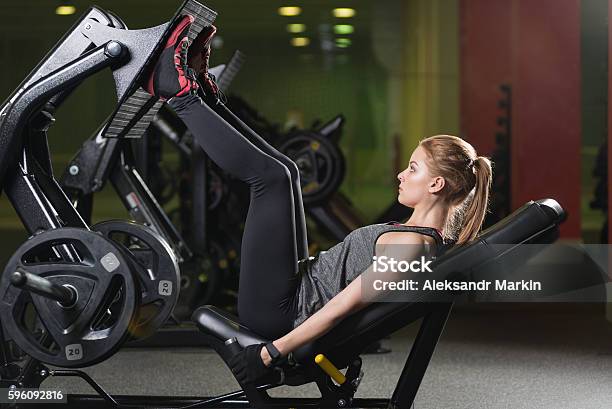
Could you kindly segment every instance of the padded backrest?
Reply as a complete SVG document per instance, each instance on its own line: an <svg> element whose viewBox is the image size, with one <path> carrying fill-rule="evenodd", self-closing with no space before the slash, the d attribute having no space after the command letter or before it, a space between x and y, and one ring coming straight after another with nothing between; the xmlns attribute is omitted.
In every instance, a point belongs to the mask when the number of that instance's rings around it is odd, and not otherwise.
<svg viewBox="0 0 612 409"><path fill-rule="evenodd" d="M442 279L456 272L468 272L483 264L500 257L511 257L513 248L524 243L552 243L558 237L558 226L566 217L566 213L554 199L544 199L536 202L531 201L490 228L484 231L472 242L449 250L432 264L433 273L427 273L429 279ZM348 317L322 337L293 352L294 359L303 362L311 359L318 353L325 353L339 367L344 367L352 357L358 354L373 341L390 334L423 316L436 305L413 302L388 302L386 303L374 303ZM509 246L496 246L505 244Z"/></svg>
<svg viewBox="0 0 612 409"><path fill-rule="evenodd" d="M558 225L566 219L566 214L558 203L552 199L544 199L536 202L532 200L499 222L480 233L476 239L468 244L455 247L449 250L433 264L434 275L427 277L433 279L446 277L453 272L460 272L465 275L481 266L507 254L511 254L513 249L524 244L531 244L540 243L544 244L554 242L558 236Z"/></svg>

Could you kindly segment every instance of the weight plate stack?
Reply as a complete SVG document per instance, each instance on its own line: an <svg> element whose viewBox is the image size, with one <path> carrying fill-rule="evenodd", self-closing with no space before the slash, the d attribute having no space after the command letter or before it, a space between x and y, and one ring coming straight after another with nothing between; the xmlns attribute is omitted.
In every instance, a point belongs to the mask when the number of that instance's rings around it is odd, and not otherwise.
<svg viewBox="0 0 612 409"><path fill-rule="evenodd" d="M132 264L136 279L141 289L140 303L138 307L138 319L133 322L130 328L130 334L133 339L143 339L155 333L168 319L172 313L178 301L180 289L180 270L177 258L172 249L165 239L149 227L133 222L122 220L111 220L92 225L92 230L100 233L105 237L110 239L122 249Z"/></svg>
<svg viewBox="0 0 612 409"><path fill-rule="evenodd" d="M127 338L130 325L135 317L139 303L140 291L133 278L129 262L122 252L114 243L97 233L80 228L60 228L36 234L19 247L7 264L0 281L0 317L10 338L26 353L41 362L67 368L86 367L100 362L112 355ZM58 302L48 294L65 297L69 295L70 301Z"/></svg>

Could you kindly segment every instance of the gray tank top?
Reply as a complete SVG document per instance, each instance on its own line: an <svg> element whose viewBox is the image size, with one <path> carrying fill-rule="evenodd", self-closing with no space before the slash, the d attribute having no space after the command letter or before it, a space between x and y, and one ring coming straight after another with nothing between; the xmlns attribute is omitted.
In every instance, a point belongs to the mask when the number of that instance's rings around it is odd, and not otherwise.
<svg viewBox="0 0 612 409"><path fill-rule="evenodd" d="M434 238L436 244L432 254L439 254L444 245L442 237L436 229L427 227L406 226L392 222L384 224L376 224L358 228L347 235L344 240L326 251L322 251L315 257L299 261L301 281L298 287L297 308L296 317L294 321L294 329L318 310L342 290L371 265L375 250L375 244L379 236L389 231L411 231L426 235Z"/></svg>

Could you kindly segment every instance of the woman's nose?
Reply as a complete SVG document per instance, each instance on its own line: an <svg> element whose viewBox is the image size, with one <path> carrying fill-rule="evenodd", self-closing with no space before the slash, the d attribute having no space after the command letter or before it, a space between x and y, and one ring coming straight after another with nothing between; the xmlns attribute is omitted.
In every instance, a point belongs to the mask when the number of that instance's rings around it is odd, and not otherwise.
<svg viewBox="0 0 612 409"><path fill-rule="evenodd" d="M397 179L401 182L403 181L403 172L401 172L397 175Z"/></svg>

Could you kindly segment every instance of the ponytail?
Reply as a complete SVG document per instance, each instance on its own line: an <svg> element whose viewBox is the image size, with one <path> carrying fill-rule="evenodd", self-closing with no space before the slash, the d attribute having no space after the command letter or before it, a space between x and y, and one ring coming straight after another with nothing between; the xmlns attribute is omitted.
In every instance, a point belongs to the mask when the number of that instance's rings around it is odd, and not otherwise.
<svg viewBox="0 0 612 409"><path fill-rule="evenodd" d="M462 217L462 223L458 239L456 244L461 244L475 239L480 230L488 209L489 192L492 184L492 169L491 162L487 157L478 156L473 162L473 171L475 175L476 182L474 187L460 206L463 209L457 211Z"/></svg>

